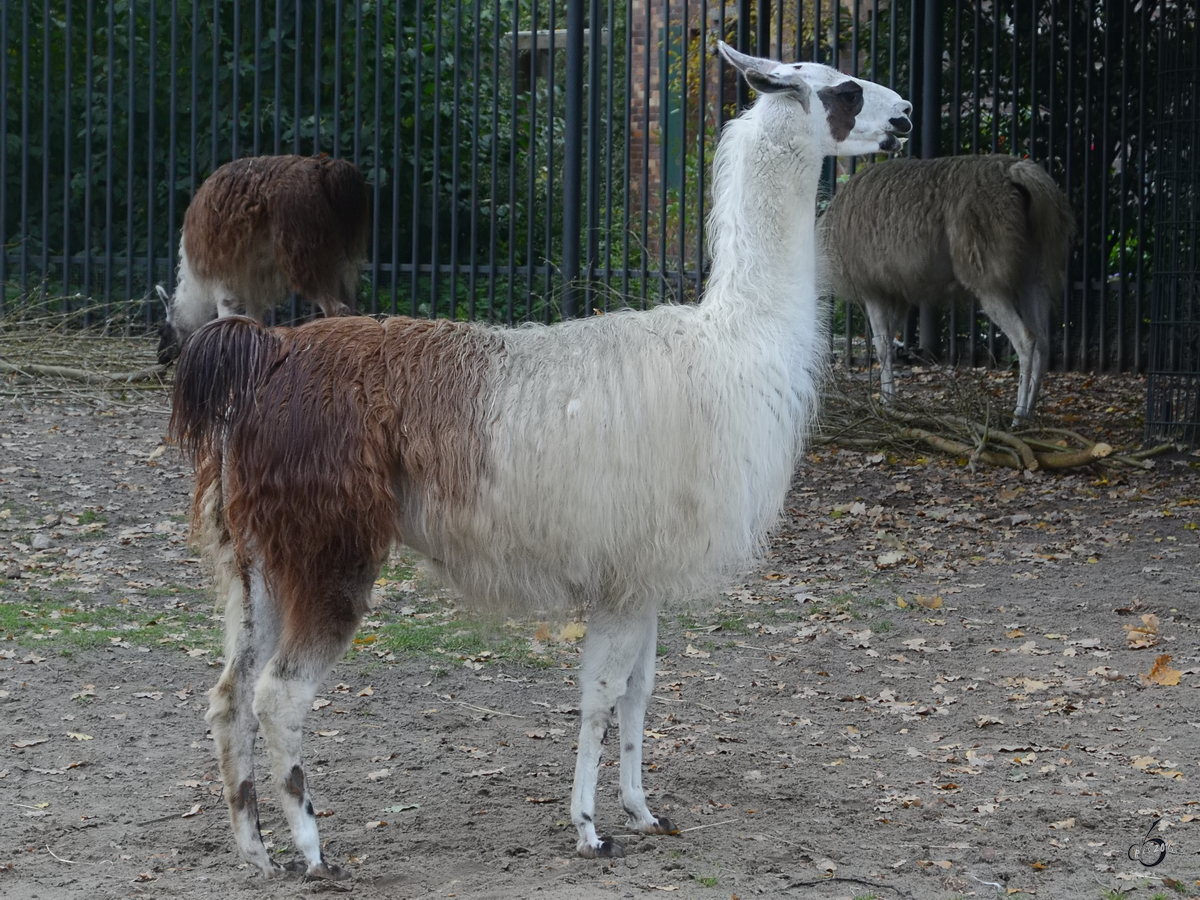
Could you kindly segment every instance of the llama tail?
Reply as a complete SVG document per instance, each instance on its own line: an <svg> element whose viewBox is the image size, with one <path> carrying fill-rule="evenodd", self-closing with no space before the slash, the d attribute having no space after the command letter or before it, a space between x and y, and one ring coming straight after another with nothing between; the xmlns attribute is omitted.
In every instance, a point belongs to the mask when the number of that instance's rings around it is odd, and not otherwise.
<svg viewBox="0 0 1200 900"><path fill-rule="evenodd" d="M1060 294L1070 241L1075 227L1074 215L1066 196L1050 176L1039 165L1023 159L1011 167L1008 177L1029 197L1029 235L1032 247L1036 249L1040 265L1038 272L1028 274L1038 277L1049 290L1052 297L1057 300Z"/></svg>
<svg viewBox="0 0 1200 900"><path fill-rule="evenodd" d="M212 322L195 333L186 343L179 358L174 383L173 408L169 429L171 436L191 458L198 469L203 460L219 457L222 441L230 425L238 420L253 399L258 385L277 357L280 347L279 339L255 320L243 317L227 317Z"/></svg>

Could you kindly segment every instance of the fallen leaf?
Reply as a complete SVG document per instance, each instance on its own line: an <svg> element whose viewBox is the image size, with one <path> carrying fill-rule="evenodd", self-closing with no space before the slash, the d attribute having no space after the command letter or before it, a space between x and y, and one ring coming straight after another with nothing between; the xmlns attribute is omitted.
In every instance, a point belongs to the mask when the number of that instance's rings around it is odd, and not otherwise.
<svg viewBox="0 0 1200 900"><path fill-rule="evenodd" d="M534 634L534 639L543 643L549 641L551 636L550 628L548 623L543 622L539 624Z"/></svg>
<svg viewBox="0 0 1200 900"><path fill-rule="evenodd" d="M1164 654L1157 657L1148 677L1149 681L1164 686L1174 686L1179 684L1182 674L1182 670L1170 668L1171 656Z"/></svg>
<svg viewBox="0 0 1200 900"><path fill-rule="evenodd" d="M30 739L14 741L13 746L21 749L38 745L47 742L49 738L40 738L36 739Z"/></svg>
<svg viewBox="0 0 1200 900"><path fill-rule="evenodd" d="M1130 649L1139 649L1151 647L1158 641L1160 634L1159 620L1155 614L1145 614L1141 616L1142 625L1129 625L1123 626Z"/></svg>
<svg viewBox="0 0 1200 900"><path fill-rule="evenodd" d="M936 610L941 608L943 604L943 598L939 595L928 596L917 593L914 597L915 602L927 609Z"/></svg>
<svg viewBox="0 0 1200 900"><path fill-rule="evenodd" d="M369 829L373 829L386 826L388 822L381 820L371 821L366 823L365 827Z"/></svg>
<svg viewBox="0 0 1200 900"><path fill-rule="evenodd" d="M84 741L88 741L93 739L93 736L86 734L74 732L67 732L68 736L75 740Z"/></svg>
<svg viewBox="0 0 1200 900"><path fill-rule="evenodd" d="M1073 817L1069 817L1069 818L1056 822L1050 824L1050 828L1057 830L1069 830L1074 828L1077 820Z"/></svg>
<svg viewBox="0 0 1200 900"><path fill-rule="evenodd" d="M564 626L560 631L557 639L561 642L573 643L582 639L586 632L586 625L582 622L570 622Z"/></svg>
<svg viewBox="0 0 1200 900"><path fill-rule="evenodd" d="M391 773L390 770L386 768L367 773L367 777L369 780L376 781L389 777Z"/></svg>
<svg viewBox="0 0 1200 900"><path fill-rule="evenodd" d="M902 551L894 550L879 555L876 559L876 565L881 568L886 567L893 566L901 562L906 558L906 554Z"/></svg>
<svg viewBox="0 0 1200 900"><path fill-rule="evenodd" d="M358 692L357 696L362 697L369 696L373 696L374 692L372 686L365 686L362 690Z"/></svg>
<svg viewBox="0 0 1200 900"><path fill-rule="evenodd" d="M316 698L313 702L311 707L314 712L328 706L333 702L324 698Z"/></svg>
<svg viewBox="0 0 1200 900"><path fill-rule="evenodd" d="M188 811L182 814L182 818L192 817L197 815L201 813L202 809L201 805L197 803Z"/></svg>

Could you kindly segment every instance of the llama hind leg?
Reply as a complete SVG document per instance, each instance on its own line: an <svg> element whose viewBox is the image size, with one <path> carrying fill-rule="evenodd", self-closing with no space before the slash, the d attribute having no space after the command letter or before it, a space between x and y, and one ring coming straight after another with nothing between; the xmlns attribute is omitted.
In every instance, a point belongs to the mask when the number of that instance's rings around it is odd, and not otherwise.
<svg viewBox="0 0 1200 900"><path fill-rule="evenodd" d="M582 666L581 722L570 815L578 833L577 852L586 858L622 857L623 847L609 836L600 837L594 825L596 788L603 741L615 715L619 713L623 743L621 757L622 801L637 826L645 830L670 830L646 808L640 781L641 727L653 677L653 664L656 641L656 609L652 606L638 614L625 611L597 611L590 616ZM636 763L638 772L626 772L626 766Z"/></svg>
<svg viewBox="0 0 1200 900"><path fill-rule="evenodd" d="M1033 414L1033 398L1040 375L1035 378L1034 373L1036 343L1033 333L1021 317L1012 301L1004 296L994 296L982 295L981 304L984 311L1009 340L1017 354L1019 363L1019 376L1017 400L1012 427L1017 427Z"/></svg>
<svg viewBox="0 0 1200 900"><path fill-rule="evenodd" d="M324 859L310 789L300 762L303 724L320 684L334 662L345 652L368 606L371 586L379 566L343 579L329 579L314 590L315 604L297 606L285 614L284 633L278 650L259 679L254 698L254 708L266 740L272 776L279 789L280 799L295 845L304 857L304 873L308 878L345 879L350 873Z"/></svg>
<svg viewBox="0 0 1200 900"><path fill-rule="evenodd" d="M235 839L240 855L268 876L281 873L283 869L270 859L261 837L254 777L253 754L258 725L252 704L255 683L266 660L273 652L278 636L278 625L272 613L261 577L254 571L245 582L235 571L231 548L224 547L216 559L216 577L219 592L224 595L226 615L226 666L217 684L210 692L210 706L206 716L216 745L219 766Z"/></svg>
<svg viewBox="0 0 1200 900"><path fill-rule="evenodd" d="M880 398L882 403L890 403L895 397L893 335L893 318L890 308L875 301L866 301L864 304L871 328L874 345L880 368Z"/></svg>

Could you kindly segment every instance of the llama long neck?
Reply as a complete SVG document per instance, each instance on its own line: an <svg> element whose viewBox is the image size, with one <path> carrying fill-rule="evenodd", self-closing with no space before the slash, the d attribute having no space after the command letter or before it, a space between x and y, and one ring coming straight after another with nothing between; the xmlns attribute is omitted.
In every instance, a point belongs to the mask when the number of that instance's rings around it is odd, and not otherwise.
<svg viewBox="0 0 1200 900"><path fill-rule="evenodd" d="M780 109L771 110L772 116L755 115L767 102L796 104L794 110L784 110L784 116L806 115L795 102L767 96L760 99L758 105L726 126L714 163L714 195L709 227L711 270L703 305L715 315L727 315L745 328L756 322L770 329L804 327L806 322L814 324L816 295L815 205L822 157L813 137L794 127L779 127Z"/></svg>

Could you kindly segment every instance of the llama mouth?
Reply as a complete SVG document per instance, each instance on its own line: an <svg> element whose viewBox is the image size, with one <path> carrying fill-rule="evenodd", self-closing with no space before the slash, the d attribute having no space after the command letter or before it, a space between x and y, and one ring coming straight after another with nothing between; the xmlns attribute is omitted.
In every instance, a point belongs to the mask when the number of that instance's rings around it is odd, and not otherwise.
<svg viewBox="0 0 1200 900"><path fill-rule="evenodd" d="M888 133L880 143L880 150L884 152L892 152L899 151L907 141L907 137L900 137L893 133Z"/></svg>

